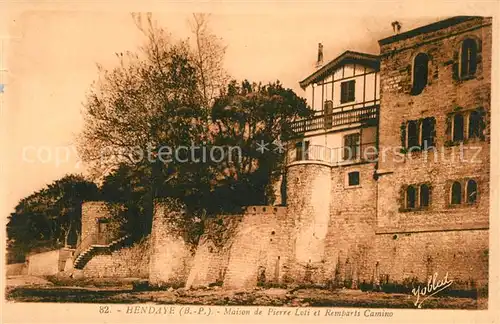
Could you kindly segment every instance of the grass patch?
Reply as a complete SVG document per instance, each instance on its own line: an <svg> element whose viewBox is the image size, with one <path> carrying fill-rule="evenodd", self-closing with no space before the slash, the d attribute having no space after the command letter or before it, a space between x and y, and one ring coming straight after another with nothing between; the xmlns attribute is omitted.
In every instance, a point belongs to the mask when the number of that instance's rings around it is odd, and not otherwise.
<svg viewBox="0 0 500 324"><path fill-rule="evenodd" d="M130 286L131 282L130 279L120 278L75 278L65 277L55 275L51 276L47 276L44 278L56 286L67 287L94 287L98 288L115 287L119 287Z"/></svg>

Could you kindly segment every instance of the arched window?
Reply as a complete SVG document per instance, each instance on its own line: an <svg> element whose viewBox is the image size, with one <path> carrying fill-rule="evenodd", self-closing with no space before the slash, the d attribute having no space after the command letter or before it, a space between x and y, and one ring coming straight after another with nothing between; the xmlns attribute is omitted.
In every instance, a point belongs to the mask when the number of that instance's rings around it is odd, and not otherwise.
<svg viewBox="0 0 500 324"><path fill-rule="evenodd" d="M410 209L416 207L416 190L413 186L409 186L406 191L406 208Z"/></svg>
<svg viewBox="0 0 500 324"><path fill-rule="evenodd" d="M461 185L459 182L455 182L452 184L451 195L451 204L461 204L462 198L462 190Z"/></svg>
<svg viewBox="0 0 500 324"><path fill-rule="evenodd" d="M478 111L472 111L469 116L468 138L481 138L482 136L483 129L482 128L482 117L480 112Z"/></svg>
<svg viewBox="0 0 500 324"><path fill-rule="evenodd" d="M453 141L463 141L464 137L464 119L462 114L455 114L453 118Z"/></svg>
<svg viewBox="0 0 500 324"><path fill-rule="evenodd" d="M475 40L471 39L467 39L462 42L460 57L460 77L462 78L474 75L476 71L477 65L477 44Z"/></svg>
<svg viewBox="0 0 500 324"><path fill-rule="evenodd" d="M427 84L428 74L428 63L429 59L426 53L420 53L414 58L413 75L413 80L412 95L416 95L421 93Z"/></svg>
<svg viewBox="0 0 500 324"><path fill-rule="evenodd" d="M476 202L477 198L477 185L476 181L472 180L468 180L467 185L466 192L467 196L466 198L468 203L472 204Z"/></svg>
<svg viewBox="0 0 500 324"><path fill-rule="evenodd" d="M430 189L428 185L424 184L423 183L420 187L420 207L423 208L428 207L430 202Z"/></svg>

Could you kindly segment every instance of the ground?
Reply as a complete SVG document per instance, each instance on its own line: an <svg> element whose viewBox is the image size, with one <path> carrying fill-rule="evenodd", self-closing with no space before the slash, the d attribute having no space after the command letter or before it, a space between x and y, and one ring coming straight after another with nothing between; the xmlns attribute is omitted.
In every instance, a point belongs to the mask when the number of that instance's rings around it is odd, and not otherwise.
<svg viewBox="0 0 500 324"><path fill-rule="evenodd" d="M6 298L10 301L27 302L61 302L102 303L140 303L210 305L242 305L319 307L323 306L336 307L389 308L414 308L415 296L408 294L401 294L378 292L363 292L359 290L342 289L332 290L307 287L290 289L272 288L267 289L261 288L242 290L226 290L216 286L208 288L189 290L183 288L175 289L171 288L163 290L141 290L134 287L133 283L138 281L134 278L117 280L101 279L82 279L78 280L57 278L53 277L41 278L29 276L13 276L7 278ZM423 303L422 308L475 309L487 309L487 298L461 298L440 296L442 297L431 297Z"/></svg>

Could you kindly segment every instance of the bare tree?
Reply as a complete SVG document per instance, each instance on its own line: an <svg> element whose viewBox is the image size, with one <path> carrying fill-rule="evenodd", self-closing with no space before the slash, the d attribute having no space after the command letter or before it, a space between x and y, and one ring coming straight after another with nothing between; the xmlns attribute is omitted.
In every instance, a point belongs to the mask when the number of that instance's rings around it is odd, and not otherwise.
<svg viewBox="0 0 500 324"><path fill-rule="evenodd" d="M189 45L183 41L173 42L170 35L163 29L155 26L149 13L145 22L140 14L134 16L136 23L147 38L146 44L136 53L116 53L120 65L109 70L99 66L99 80L93 84L84 106L84 129L78 141L80 155L83 161L88 163L95 177L104 175L111 169L123 162L148 167L147 163L151 157L144 154L154 152L159 146L190 143L194 134L198 134L195 119L205 119L200 113L201 98L198 93L195 67L191 61Z"/></svg>
<svg viewBox="0 0 500 324"><path fill-rule="evenodd" d="M138 173L148 177L147 192L142 200L144 204L144 216L141 220L141 233L148 234L151 224L153 198L160 196L159 191L172 184L171 180L176 179L181 183L190 182L181 177L192 178L193 169L190 165L172 157L172 150L194 143L201 143L206 132L207 109L203 109L205 100L201 95L196 64L193 60L193 53L187 41L173 41L169 33L155 24L151 14L133 14L134 22L146 37L146 41L137 53L117 53L119 65L112 69L99 68L99 79L92 87L84 105L84 129L79 139L79 152L83 161L88 163L95 178L104 176L122 163L132 166Z"/></svg>
<svg viewBox="0 0 500 324"><path fill-rule="evenodd" d="M222 39L213 34L210 29L210 15L201 13L194 13L190 22L191 30L194 35L195 45L192 58L195 63L199 84L199 89L203 102L204 109L209 109L213 104L215 99L226 87L231 77L224 68L224 59L227 46L224 45Z"/></svg>

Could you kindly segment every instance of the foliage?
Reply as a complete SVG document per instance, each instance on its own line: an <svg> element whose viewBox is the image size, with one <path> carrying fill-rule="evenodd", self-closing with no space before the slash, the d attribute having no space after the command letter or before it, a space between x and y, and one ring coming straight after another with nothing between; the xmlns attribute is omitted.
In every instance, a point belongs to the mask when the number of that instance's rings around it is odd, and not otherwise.
<svg viewBox="0 0 500 324"><path fill-rule="evenodd" d="M83 160L88 163L95 177L101 177L118 167L114 177L134 177L138 187L129 201L129 206L138 203L129 213L137 212L140 222L132 222L144 236L150 232L152 213L152 202L155 197L162 196L168 188L181 188L182 184L194 177L190 172L195 168L189 163L183 163L164 154L163 148L174 149L194 143L202 142L206 127L206 111L201 108L202 100L198 86L197 70L191 59L192 52L187 41L173 41L166 31L155 26L149 15L145 28L139 18L138 25L147 37L147 44L137 53L118 54L120 65L112 70L100 69L100 79L92 88L85 104L84 115L84 130L79 139L79 152ZM128 175L124 174L123 164L130 168ZM106 195L113 195L110 190L106 189ZM108 178L105 182L113 181Z"/></svg>
<svg viewBox="0 0 500 324"><path fill-rule="evenodd" d="M83 201L99 199L99 191L97 185L84 179L81 175L67 175L42 189L21 200L9 217L7 228L9 256L13 260L23 260L26 253L40 247L59 247L65 245L75 245L81 228L81 205Z"/></svg>
<svg viewBox="0 0 500 324"><path fill-rule="evenodd" d="M114 217L119 228L124 231L133 235L137 240L145 234L140 230L147 226L142 224L152 221L147 207L151 202L149 176L144 172L144 168L138 168L122 163L111 173L105 177L101 186L101 196L104 201L108 202L109 207L116 212ZM118 205L124 207L120 211L115 207Z"/></svg>
<svg viewBox="0 0 500 324"><path fill-rule="evenodd" d="M305 100L299 97L290 89L284 88L279 81L265 85L246 81L239 83L233 81L229 84L226 91L216 99L212 111L212 124L210 137L214 146L240 148L237 155L235 150L231 150L232 155L220 162L210 166L214 173L213 178L218 179L210 198L219 208L218 212L240 210L242 206L268 204L274 200L271 186L281 172L284 160L284 147L279 148L282 139L290 136L292 132L288 123L298 117L306 117L312 113ZM264 151L258 149L262 144L266 144Z"/></svg>
<svg viewBox="0 0 500 324"><path fill-rule="evenodd" d="M153 200L159 197L169 197L181 200L187 207L185 226L189 232L197 233L201 231L198 219L217 213L239 211L242 206L271 203L274 199L271 186L282 170L284 154L273 150L271 143L291 134L287 122L311 113L304 100L278 82L264 85L247 81L228 83L228 76L223 67L224 47L221 40L211 33L208 24L208 16L195 14L191 22L194 44L188 40L174 41L170 34L155 25L151 16L134 15L135 22L146 37L146 43L138 53L117 54L120 64L112 70L99 69L100 78L93 86L84 105L84 130L79 139L79 152L95 177L103 178L103 198L111 202L124 204L126 212L122 226L142 237L150 233L152 221ZM200 155L216 147L238 147L241 154L233 159L226 154L220 162L209 158L200 160ZM194 146L202 149L179 156L177 148ZM270 150L261 154L257 149L260 142L267 142ZM166 147L170 154L164 155Z"/></svg>

